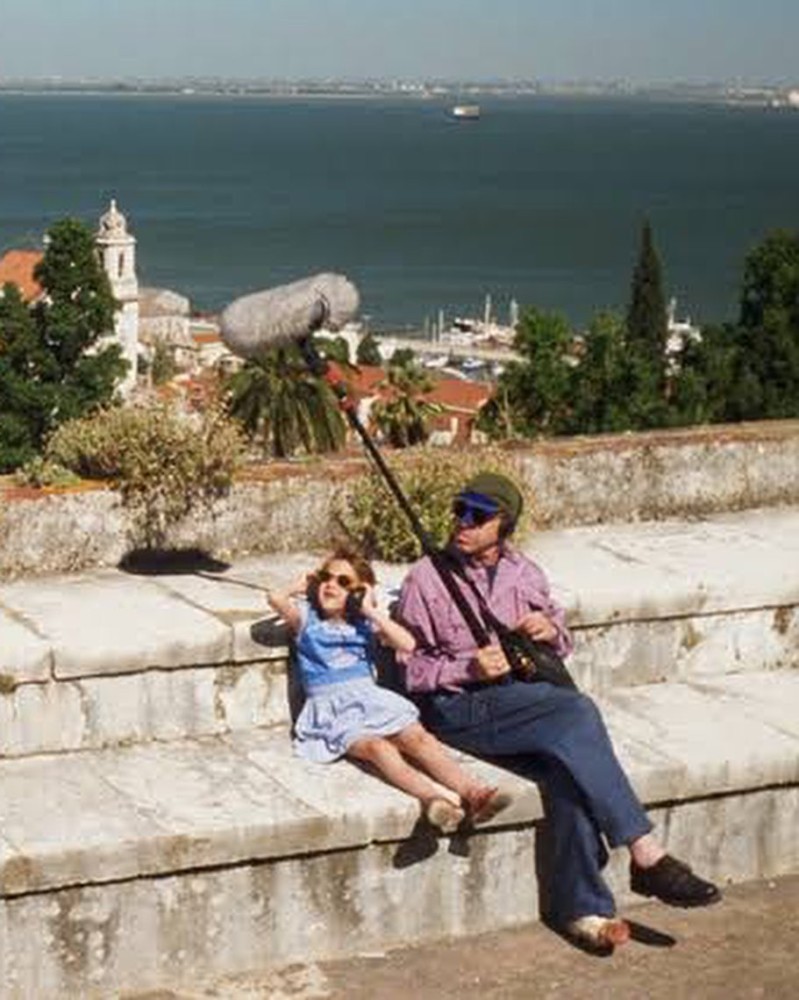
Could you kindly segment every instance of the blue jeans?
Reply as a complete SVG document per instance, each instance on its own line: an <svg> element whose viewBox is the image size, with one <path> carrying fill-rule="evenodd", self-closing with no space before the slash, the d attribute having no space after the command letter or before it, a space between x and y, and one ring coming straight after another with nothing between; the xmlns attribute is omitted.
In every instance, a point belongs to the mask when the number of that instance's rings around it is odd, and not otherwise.
<svg viewBox="0 0 799 1000"><path fill-rule="evenodd" d="M459 693L436 692L419 698L423 723L443 741L468 753L493 758L505 758L498 762L540 783L553 836L547 918L559 924L590 913L610 917L616 912L613 898L600 873L608 858L601 836L613 847L630 843L653 828L617 759L603 721L594 703L584 694L544 682L526 683L509 677L498 683L479 685Z"/></svg>

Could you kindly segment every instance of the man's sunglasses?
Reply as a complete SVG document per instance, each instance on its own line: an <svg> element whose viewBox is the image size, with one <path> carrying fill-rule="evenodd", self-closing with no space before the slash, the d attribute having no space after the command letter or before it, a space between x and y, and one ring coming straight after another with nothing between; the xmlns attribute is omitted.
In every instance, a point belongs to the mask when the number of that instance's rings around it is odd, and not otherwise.
<svg viewBox="0 0 799 1000"><path fill-rule="evenodd" d="M334 574L327 570L321 570L315 575L320 584L332 581L335 581L341 589L349 590L355 587L357 582L354 578L344 574Z"/></svg>
<svg viewBox="0 0 799 1000"><path fill-rule="evenodd" d="M468 527L475 526L481 526L494 518L498 515L499 509L491 511L474 505L462 500L457 500L453 503L452 512L457 521Z"/></svg>

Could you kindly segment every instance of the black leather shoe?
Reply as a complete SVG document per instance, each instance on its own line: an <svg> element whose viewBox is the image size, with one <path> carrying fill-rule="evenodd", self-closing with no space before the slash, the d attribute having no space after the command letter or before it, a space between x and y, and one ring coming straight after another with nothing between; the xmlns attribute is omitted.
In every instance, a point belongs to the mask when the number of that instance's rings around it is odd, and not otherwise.
<svg viewBox="0 0 799 1000"><path fill-rule="evenodd" d="M632 891L643 896L654 897L669 905L681 907L696 907L710 905L719 901L723 897L718 887L694 874L688 865L667 854L653 866L646 868L641 868L632 861L630 867L630 882Z"/></svg>

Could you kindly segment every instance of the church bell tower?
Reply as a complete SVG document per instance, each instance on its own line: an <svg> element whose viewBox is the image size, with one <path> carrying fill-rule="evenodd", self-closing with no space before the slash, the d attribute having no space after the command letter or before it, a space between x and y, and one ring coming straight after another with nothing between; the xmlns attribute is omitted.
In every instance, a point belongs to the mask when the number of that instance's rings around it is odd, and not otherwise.
<svg viewBox="0 0 799 1000"><path fill-rule="evenodd" d="M101 216L98 231L95 238L103 267L108 276L113 294L119 305L114 321L114 335L121 348L123 356L129 365L128 371L119 388L123 396L129 396L136 383L139 331L139 291L135 265L135 255L136 239L128 232L126 218L117 208L116 201L112 198L108 211Z"/></svg>

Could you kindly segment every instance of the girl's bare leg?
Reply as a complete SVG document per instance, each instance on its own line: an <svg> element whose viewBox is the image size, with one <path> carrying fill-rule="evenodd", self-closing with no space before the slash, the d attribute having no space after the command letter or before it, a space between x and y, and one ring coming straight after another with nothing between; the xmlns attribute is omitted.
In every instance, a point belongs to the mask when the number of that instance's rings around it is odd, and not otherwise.
<svg viewBox="0 0 799 1000"><path fill-rule="evenodd" d="M457 793L471 823L476 826L488 822L512 803L512 795L506 790L486 784L479 779L468 774L452 757L442 743L419 723L414 723L389 739L406 755L431 775L439 783Z"/></svg>
<svg viewBox="0 0 799 1000"><path fill-rule="evenodd" d="M483 783L466 772L454 759L442 743L419 723L413 723L389 739L402 753L412 759L441 784L457 793L462 799L467 800L477 792L486 788Z"/></svg>
<svg viewBox="0 0 799 1000"><path fill-rule="evenodd" d="M355 741L349 748L346 755L369 764L377 770L387 781L426 804L441 796L439 791L430 779L407 761L393 741L383 737L369 737Z"/></svg>

